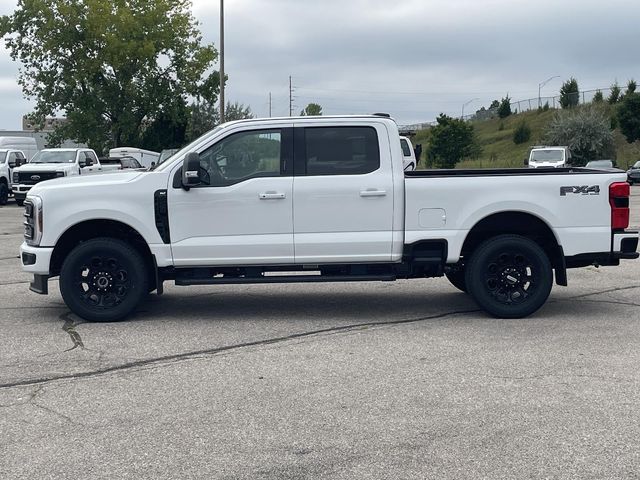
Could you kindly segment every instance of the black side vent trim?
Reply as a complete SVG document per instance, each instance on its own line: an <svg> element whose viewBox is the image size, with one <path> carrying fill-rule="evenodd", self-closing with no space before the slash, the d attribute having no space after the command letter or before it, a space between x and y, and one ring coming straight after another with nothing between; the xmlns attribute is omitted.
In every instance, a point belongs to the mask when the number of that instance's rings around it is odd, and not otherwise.
<svg viewBox="0 0 640 480"><path fill-rule="evenodd" d="M171 240L170 237L170 233L168 213L167 190L163 189L164 190L157 190L154 195L155 222L157 230L165 244L170 244Z"/></svg>

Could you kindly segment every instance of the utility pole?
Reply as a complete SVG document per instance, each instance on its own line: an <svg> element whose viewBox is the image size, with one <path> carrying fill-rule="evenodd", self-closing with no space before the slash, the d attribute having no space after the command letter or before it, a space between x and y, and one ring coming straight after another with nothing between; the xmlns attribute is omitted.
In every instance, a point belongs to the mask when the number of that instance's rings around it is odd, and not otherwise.
<svg viewBox="0 0 640 480"><path fill-rule="evenodd" d="M479 100L479 98L474 98L470 100L462 105L462 109L461 120L464 120L464 111L466 106L473 102L477 100Z"/></svg>
<svg viewBox="0 0 640 480"><path fill-rule="evenodd" d="M293 116L293 94L292 96L293 91L292 86L292 78L293 77L289 76L289 113L290 117Z"/></svg>
<svg viewBox="0 0 640 480"><path fill-rule="evenodd" d="M269 118L273 117L272 116L272 95L270 91L269 93Z"/></svg>
<svg viewBox="0 0 640 480"><path fill-rule="evenodd" d="M220 109L220 123L225 123L225 83L224 60L224 0L220 0Z"/></svg>
<svg viewBox="0 0 640 480"><path fill-rule="evenodd" d="M538 106L539 108L542 107L541 100L541 88L545 86L548 82L555 78L559 78L559 75L555 75L540 83L539 82L538 101Z"/></svg>

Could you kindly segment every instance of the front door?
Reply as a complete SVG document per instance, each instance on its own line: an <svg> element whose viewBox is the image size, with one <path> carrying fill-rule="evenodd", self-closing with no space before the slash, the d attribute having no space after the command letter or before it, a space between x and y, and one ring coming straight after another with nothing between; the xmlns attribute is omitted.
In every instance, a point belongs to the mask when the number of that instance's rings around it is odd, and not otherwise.
<svg viewBox="0 0 640 480"><path fill-rule="evenodd" d="M392 257L394 203L393 178L388 134L384 126L357 125L298 127L295 134L296 166L294 181L294 238L296 263L309 264L390 262Z"/></svg>
<svg viewBox="0 0 640 480"><path fill-rule="evenodd" d="M201 162L200 180L202 184L187 191L175 184L169 188L168 199L172 254L175 266L289 264L294 262L293 233L293 192L292 159L293 144L291 127L270 129L242 131L230 134L199 153Z"/></svg>

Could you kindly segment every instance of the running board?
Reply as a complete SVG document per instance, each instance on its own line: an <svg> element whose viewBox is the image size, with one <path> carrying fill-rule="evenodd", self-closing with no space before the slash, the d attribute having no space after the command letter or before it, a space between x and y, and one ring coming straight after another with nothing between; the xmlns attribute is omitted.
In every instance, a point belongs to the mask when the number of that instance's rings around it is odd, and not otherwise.
<svg viewBox="0 0 640 480"><path fill-rule="evenodd" d="M204 285L233 284L264 284L287 283L337 282L355 282L378 281L394 281L398 278L394 275L344 275L340 276L322 275L274 275L264 276L256 277L224 277L198 278L179 277L175 279L175 285L181 286Z"/></svg>

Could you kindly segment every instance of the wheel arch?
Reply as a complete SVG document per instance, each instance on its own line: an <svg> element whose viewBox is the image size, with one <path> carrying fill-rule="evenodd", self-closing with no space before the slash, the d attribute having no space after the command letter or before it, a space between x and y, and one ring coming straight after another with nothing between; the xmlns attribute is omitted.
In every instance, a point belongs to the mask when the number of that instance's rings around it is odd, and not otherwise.
<svg viewBox="0 0 640 480"><path fill-rule="evenodd" d="M135 229L124 222L108 219L93 219L80 222L70 227L59 237L52 254L50 265L50 276L59 275L63 263L68 254L80 243L97 238L116 238L126 242L138 251L144 260L148 271L150 284L155 282L155 264L153 255L144 237Z"/></svg>
<svg viewBox="0 0 640 480"><path fill-rule="evenodd" d="M556 282L561 285L567 285L566 272L566 267L563 249L553 230L543 219L533 213L518 211L502 211L487 216L480 220L471 228L464 241L461 251L461 257L469 256L484 241L497 235L509 234L520 235L530 239L538 243L548 256L556 273Z"/></svg>

